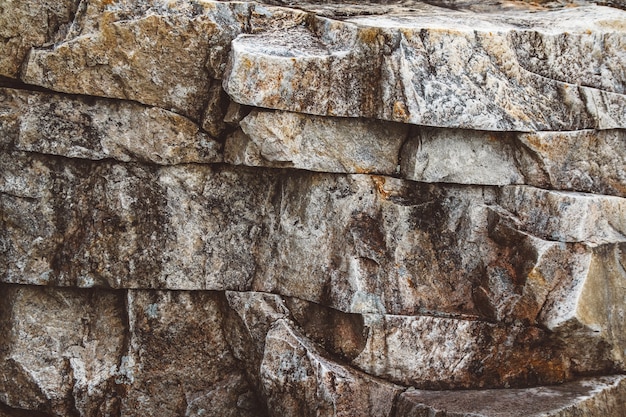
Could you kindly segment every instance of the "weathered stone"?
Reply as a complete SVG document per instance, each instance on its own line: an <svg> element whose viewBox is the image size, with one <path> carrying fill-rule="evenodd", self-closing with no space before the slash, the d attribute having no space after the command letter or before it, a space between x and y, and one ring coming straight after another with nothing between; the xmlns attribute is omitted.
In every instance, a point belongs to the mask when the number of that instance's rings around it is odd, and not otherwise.
<svg viewBox="0 0 626 417"><path fill-rule="evenodd" d="M459 25L460 12L416 3L410 24L402 14L389 17L355 17L343 23L308 17L306 13L293 10L226 2L207 2L200 5L172 8L158 0L141 7L132 7L120 2L113 5L91 1L67 38L52 49L32 52L22 79L60 91L130 99L171 109L198 119L208 99L211 77L221 78L232 38L248 30L258 34L234 40L232 67L227 73L226 90L235 100L243 104L324 115L363 116L421 124L495 130L551 130L624 127L624 81L621 70L625 62L620 50L624 35L614 8L588 7L531 13L527 11L504 11L502 16L465 12L463 25ZM529 24L537 31L519 30ZM584 18L585 25L570 23ZM470 74L486 74L479 80ZM473 58L463 63L470 50ZM300 26L308 19L310 28Z"/></svg>
<svg viewBox="0 0 626 417"><path fill-rule="evenodd" d="M345 173L373 173L390 175L395 173L399 162L399 150L408 132L408 126L400 124L378 122L371 120L361 120L317 117L285 112L263 112L253 111L240 122L241 127L247 138L237 134L226 141L226 162L253 166L290 167L315 171Z"/></svg>
<svg viewBox="0 0 626 417"><path fill-rule="evenodd" d="M230 69L224 82L225 89L234 100L243 104L312 114L357 117L370 117L423 125L474 129L523 131L626 128L622 46L624 42L624 28L619 23L625 12L604 7L582 7L543 12L505 11L499 14L459 12L421 4L411 14L353 17L341 22L318 18L307 27L254 35L242 35L233 41ZM535 61L541 56L556 64L552 67ZM532 37L532 54L526 46L526 36ZM581 50L591 50L584 60L578 60ZM582 69L573 69L568 63L575 60ZM547 72L543 74L532 73L533 69Z"/></svg>
<svg viewBox="0 0 626 417"><path fill-rule="evenodd" d="M17 409L38 410L60 416L72 415L79 408L84 415L115 415L119 410L119 396L124 392L115 383L124 346L127 329L125 322L123 294L104 290L50 289L45 287L0 285L0 328L2 336L0 340L0 402Z"/></svg>
<svg viewBox="0 0 626 417"><path fill-rule="evenodd" d="M590 364L604 362L613 362L623 369L625 363L626 341L625 335L626 323L626 307L624 301L626 297L626 291L623 284L626 274L624 267L626 263L626 248L624 244L608 245L596 248L589 262L582 265L585 270L583 274L584 279L572 277L563 281L555 287L539 318L540 322L547 328L562 335L568 348L577 359L573 363L575 369L585 370ZM596 345L594 349L589 348Z"/></svg>
<svg viewBox="0 0 626 417"><path fill-rule="evenodd" d="M552 386L524 389L510 389L463 391L432 391L410 390L400 395L395 417L425 417L429 416L446 417L506 417L514 415L522 415L530 417L594 417L598 416L617 417L622 416L626 406L626 383L624 375L581 380L558 386Z"/></svg>
<svg viewBox="0 0 626 417"><path fill-rule="evenodd" d="M0 6L0 76L18 78L20 68L26 57L31 47L48 46L61 39L67 30L77 8L79 0L26 1L4 0Z"/></svg>
<svg viewBox="0 0 626 417"><path fill-rule="evenodd" d="M317 304L293 298L282 298L273 294L228 292L227 297L231 308L236 312L238 317L229 328L240 328L230 339L234 341L235 356L246 363L251 374L258 368L267 349L265 337L277 321L294 320L308 337L343 362L373 375L405 385L434 389L527 386L556 383L571 379L577 373L603 372L608 373L614 372L614 359L606 348L607 342L600 337L571 337L564 344L561 333L554 334L526 324L501 325L467 318L357 314L348 314ZM576 351L585 343L588 351Z"/></svg>
<svg viewBox="0 0 626 417"><path fill-rule="evenodd" d="M404 144L401 154L401 176L408 179L427 182L445 182L463 184L506 185L515 184L526 184L544 188L598 193L625 197L626 193L624 186L626 179L626 130L607 130L603 131L587 130L571 132L544 132L520 134L437 128L418 128Z"/></svg>
<svg viewBox="0 0 626 417"><path fill-rule="evenodd" d="M193 165L158 167L106 162L87 163L16 153L0 155L0 202L3 214L1 279L5 282L88 287L247 290L272 292L321 303L346 312L401 314L437 312L453 315L464 314L492 320L534 320L557 283L585 281L596 252L584 244L543 240L524 233L554 215L548 210L536 210L531 218L511 214L524 208L524 200L508 202L506 207L498 206L499 193L492 189L426 185L381 176L319 174L270 170L263 171ZM565 233L572 222L568 220L553 224L556 231L562 226ZM301 280L302 271L307 271L307 280Z"/></svg>
<svg viewBox="0 0 626 417"><path fill-rule="evenodd" d="M295 415L364 416L391 416L395 398L404 388L366 375L359 371L338 363L301 333L290 319L290 312L282 298L274 294L256 293L226 292L228 303L237 318L227 322L226 328L235 357L245 364L251 379L255 380L267 402L269 414L274 416Z"/></svg>
<svg viewBox="0 0 626 417"><path fill-rule="evenodd" d="M455 129L419 128L404 144L401 154L401 177L412 180L426 182L438 182L464 184L504 185L525 183L525 171L517 164L513 135L508 133L500 133Z"/></svg>
<svg viewBox="0 0 626 417"><path fill-rule="evenodd" d="M626 197L626 130L613 130L603 131L586 130L574 132L541 132L518 135L518 140L531 152L535 159L540 161L540 170L544 172L547 179L544 185L556 189L565 189ZM532 176L532 171L526 168L527 175ZM540 185L529 182L532 185Z"/></svg>
<svg viewBox="0 0 626 417"><path fill-rule="evenodd" d="M250 4L235 2L202 2L174 4L164 0L153 0L141 3L103 0L91 0L85 4L67 37L50 49L39 49L31 52L22 76L25 82L44 86L57 91L132 100L174 111L199 120L208 98L212 77L220 77L225 65L231 40L243 30L250 15Z"/></svg>
<svg viewBox="0 0 626 417"><path fill-rule="evenodd" d="M269 408L274 416L298 415L307 416L391 416L395 396L402 391L400 387L375 379L340 365L323 357L311 343L294 329L285 320L279 319L268 332L265 344L265 349L260 371L264 391L268 399Z"/></svg>
<svg viewBox="0 0 626 417"><path fill-rule="evenodd" d="M434 389L522 386L556 383L571 379L568 360L559 350L558 344L550 340L549 335L537 328L521 326L501 326L479 321L441 318L364 315L364 324L368 331L367 343L364 349L351 363L369 374L406 385Z"/></svg>
<svg viewBox="0 0 626 417"><path fill-rule="evenodd" d="M230 103L229 99L223 90L220 82L214 82L209 89L207 105L202 118L202 128L207 132L214 137L219 137L224 131L226 127L225 120L226 112Z"/></svg>
<svg viewBox="0 0 626 417"><path fill-rule="evenodd" d="M222 330L222 299L219 294L206 292L154 291L129 291L128 303L130 333L129 350L117 383L126 386L126 394L122 401L121 409L122 415L149 415L172 416L194 415L219 416L253 416L262 415L263 406L258 403L255 395L230 352Z"/></svg>
<svg viewBox="0 0 626 417"><path fill-rule="evenodd" d="M205 0L201 2L101 0L44 2L0 5L0 239L0 417L105 416L421 416L620 416L626 412L623 374L626 370L626 137L626 12L623 1L576 1L380 0L349 2L267 0L260 3Z"/></svg>
<svg viewBox="0 0 626 417"><path fill-rule="evenodd" d="M109 158L125 161L137 160L165 165L195 162L202 163L222 161L221 145L204 133L192 122L184 117L162 109L143 106L132 102L87 98L77 98L54 94L29 92L11 89L0 89L0 147L11 147L21 150L67 157L99 160Z"/></svg>
<svg viewBox="0 0 626 417"><path fill-rule="evenodd" d="M562 242L582 242L595 245L607 243L626 242L626 198L577 193L545 190L526 186L502 187L497 200L500 207L511 212L514 217L519 229L546 240Z"/></svg>

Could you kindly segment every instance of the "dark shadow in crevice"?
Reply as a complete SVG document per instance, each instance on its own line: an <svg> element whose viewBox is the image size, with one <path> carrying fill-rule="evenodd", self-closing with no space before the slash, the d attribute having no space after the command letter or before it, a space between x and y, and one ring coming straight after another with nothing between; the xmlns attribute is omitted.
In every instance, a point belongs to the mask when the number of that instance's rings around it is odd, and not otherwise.
<svg viewBox="0 0 626 417"><path fill-rule="evenodd" d="M0 76L0 88L9 88L19 90L34 91L38 92L53 93L58 94L58 92L39 86L31 84L27 84L18 79L9 78L9 77Z"/></svg>
<svg viewBox="0 0 626 417"><path fill-rule="evenodd" d="M1 402L0 403L0 413L4 414L11 417L53 417L53 415L45 412L31 410L11 407Z"/></svg>

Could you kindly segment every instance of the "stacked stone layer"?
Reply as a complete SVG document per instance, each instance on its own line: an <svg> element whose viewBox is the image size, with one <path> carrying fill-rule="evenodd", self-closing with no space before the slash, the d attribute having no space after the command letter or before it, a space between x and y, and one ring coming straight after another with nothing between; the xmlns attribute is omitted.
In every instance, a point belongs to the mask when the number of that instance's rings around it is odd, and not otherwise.
<svg viewBox="0 0 626 417"><path fill-rule="evenodd" d="M479 416L622 416L626 411L626 16L624 4L500 2L496 5L474 2L289 3L69 0L14 2L0 8L0 417L30 415L53 416Z"/></svg>

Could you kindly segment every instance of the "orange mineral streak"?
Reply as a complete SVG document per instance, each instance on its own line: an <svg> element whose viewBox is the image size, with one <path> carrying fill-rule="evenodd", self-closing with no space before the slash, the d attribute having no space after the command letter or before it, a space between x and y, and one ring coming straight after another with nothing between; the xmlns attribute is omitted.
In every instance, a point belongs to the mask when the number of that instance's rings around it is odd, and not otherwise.
<svg viewBox="0 0 626 417"><path fill-rule="evenodd" d="M397 101L396 101L393 106L393 119L397 121L408 122L410 118L410 114L404 103Z"/></svg>
<svg viewBox="0 0 626 417"><path fill-rule="evenodd" d="M391 192L387 191L384 187L386 181L384 176L371 176L372 180L373 181L375 186L378 193L383 199L388 200L391 195Z"/></svg>

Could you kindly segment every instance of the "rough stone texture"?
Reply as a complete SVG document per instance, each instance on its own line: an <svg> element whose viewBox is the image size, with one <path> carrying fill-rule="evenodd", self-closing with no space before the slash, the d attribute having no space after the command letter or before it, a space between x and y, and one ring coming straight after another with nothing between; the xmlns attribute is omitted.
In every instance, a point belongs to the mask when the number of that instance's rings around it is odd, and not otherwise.
<svg viewBox="0 0 626 417"><path fill-rule="evenodd" d="M74 158L99 160L111 158L126 162L136 160L166 165L195 162L200 163L222 162L221 145L199 129L197 125L182 116L159 108L142 106L131 102L86 98L79 98L53 94L29 92L14 89L0 88L0 147L11 147L24 151Z"/></svg>
<svg viewBox="0 0 626 417"><path fill-rule="evenodd" d="M399 161L399 152L408 132L408 126L396 123L382 123L370 120L312 117L296 113L278 112L260 112L254 111L239 122L245 135L235 134L227 139L225 152L226 162L234 164L244 164L249 166L292 167L314 171L344 173L373 173L387 175L395 175Z"/></svg>
<svg viewBox="0 0 626 417"><path fill-rule="evenodd" d="M447 391L428 391L410 390L402 394L398 402L397 417L425 417L434 415L438 417L507 417L513 415L521 415L533 417L621 416L626 406L624 394L626 384L624 376L617 376L577 381L559 386L540 387L522 390L516 389L453 392Z"/></svg>
<svg viewBox="0 0 626 417"><path fill-rule="evenodd" d="M0 341L0 401L12 408L46 412L55 415L74 415L79 408L84 415L115 415L119 410L119 394L123 392L116 384L120 362L126 343L125 334L128 330L124 312L124 300L120 293L102 290L57 289L33 286L11 286L1 285L0 326L2 337Z"/></svg>
<svg viewBox="0 0 626 417"><path fill-rule="evenodd" d="M286 167L325 172L359 173L368 172L391 175L422 182L438 182L474 185L497 185L526 184L538 187L625 196L626 167L626 130L586 130L571 132L543 132L523 134L437 128L415 127L409 132L405 124L375 124L370 120L312 116L285 112L254 112L240 119L243 131L235 131L227 139L224 151L227 163L269 167Z"/></svg>
<svg viewBox="0 0 626 417"><path fill-rule="evenodd" d="M521 229L533 235L550 241L567 242L583 242L595 245L606 243L615 243L624 242L626 237L626 199L622 198L579 193L573 193L545 190L527 186L517 187L502 187L498 197L498 202L501 207L513 214Z"/></svg>
<svg viewBox="0 0 626 417"><path fill-rule="evenodd" d="M404 143L401 155L401 176L414 181L494 185L524 184L560 190L572 190L626 197L624 186L626 179L626 130L587 130L571 132L544 132L521 134L434 128L420 128Z"/></svg>
<svg viewBox="0 0 626 417"><path fill-rule="evenodd" d="M551 204L527 207L533 200L515 197L517 188L497 190L428 186L376 176L299 173L286 177L282 171L249 171L195 166L157 167L115 163L78 163L16 153L3 155L0 202L4 217L2 281L12 283L89 287L236 290L266 291L316 302L347 312L389 314L433 313L509 322L516 320L548 322L553 330L572 320L581 328L581 336L568 341L572 345L607 343L616 353L624 349L624 339L615 331L623 328L623 243L617 236L605 242L583 235L590 243L551 241L552 234L571 235L581 212L574 203L582 199L582 206L600 227L607 216L588 210L587 196L569 195L572 216L554 223ZM578 359L581 372L606 368L612 359L623 366L623 354L612 357L598 347L599 361ZM604 298L581 296L584 290L611 295L613 302L603 305ZM595 204L622 204L622 199L615 197L594 197ZM584 329L608 329L589 339ZM538 237L528 235L525 230L542 234ZM302 280L302 270L307 271L307 280Z"/></svg>
<svg viewBox="0 0 626 417"><path fill-rule="evenodd" d="M62 38L73 18L78 4L78 0L46 0L37 2L16 0L4 0L0 6L0 76L12 78L17 78L21 67L31 47L37 47L48 46Z"/></svg>
<svg viewBox="0 0 626 417"><path fill-rule="evenodd" d="M276 416L293 415L316 416L391 416L394 396L400 392L400 388L377 381L349 370L335 362L326 360L293 329L280 319L268 332L265 342L265 353L261 363L260 374L263 381L263 389L269 399L268 403Z"/></svg>
<svg viewBox="0 0 626 417"><path fill-rule="evenodd" d="M624 186L626 182L626 130L616 130L596 131L588 130L575 132L544 132L519 135L519 140L541 161L540 168L548 177L547 186L556 189L565 189L626 197Z"/></svg>
<svg viewBox="0 0 626 417"><path fill-rule="evenodd" d="M101 285L117 288L226 289L275 291L326 304L346 311L403 314L430 311L504 318L509 315L534 320L550 289L568 277L585 280L584 266L598 254L589 245L548 241L554 233L571 234L574 220L552 221L552 205L527 208L526 199L507 200L508 189L497 193L494 189L430 186L377 176L294 173L284 177L284 171L258 171L202 166L154 167L134 164L77 162L15 152L2 154L2 204L4 219L2 279L7 282L86 286ZM496 293L508 285L522 292L509 300ZM621 204L621 198L596 197L597 204ZM536 238L523 231L535 232L543 223L553 227ZM538 270L542 278L528 288L527 281ZM612 218L598 211L595 217L608 222ZM310 277L304 282L299 278L303 269ZM623 241L616 237L608 242L619 244ZM522 217L532 210L533 217Z"/></svg>
<svg viewBox="0 0 626 417"><path fill-rule="evenodd" d="M434 389L525 386L558 382L571 379L572 375L607 372L620 367L621 354L610 350L612 345L616 351L624 347L606 335L595 334L578 322L577 332L563 326L553 333L518 322L506 325L477 320L471 317L411 316L346 313L300 299L261 293L243 293L227 292L228 303L241 319L244 336L232 336L232 340L245 340L234 348L238 358L249 364L249 373L259 368L264 349L265 337L275 322L282 319L295 321L307 337L344 362L373 375L405 385ZM257 346L253 353L249 352L249 344ZM503 349L502 346L515 346L515 349Z"/></svg>
<svg viewBox="0 0 626 417"><path fill-rule="evenodd" d="M620 417L626 414L623 375L626 371L626 75L626 4L615 2L433 0L219 2L87 0L78 3L35 1L2 3L0 13L0 417L233 416L533 416Z"/></svg>
<svg viewBox="0 0 626 417"><path fill-rule="evenodd" d="M230 354L228 344L222 333L222 309L223 300L218 294L205 292L149 291L128 291L128 310L130 331L129 350L124 365L124 375L119 378L128 389L121 408L122 415L149 415L172 416L204 415L221 416L258 416L262 408L234 357Z"/></svg>
<svg viewBox="0 0 626 417"><path fill-rule="evenodd" d="M224 82L225 89L234 100L242 104L321 115L368 117L424 125L459 128L524 131L626 128L623 66L626 58L623 52L625 12L597 6L570 8L548 11L504 11L499 14L461 12L418 3L413 12L380 16L356 16L341 22L319 18L306 27L237 37L233 42L230 69Z"/></svg>
<svg viewBox="0 0 626 417"><path fill-rule="evenodd" d="M22 77L25 82L41 85L58 91L133 100L175 111L199 120L206 104L212 77L219 76L223 70L231 41L244 27L249 16L249 5L245 3L227 2L188 2L175 4L164 0L153 0L141 3L120 1L96 0L85 2L68 35L51 49L34 50L30 55Z"/></svg>

